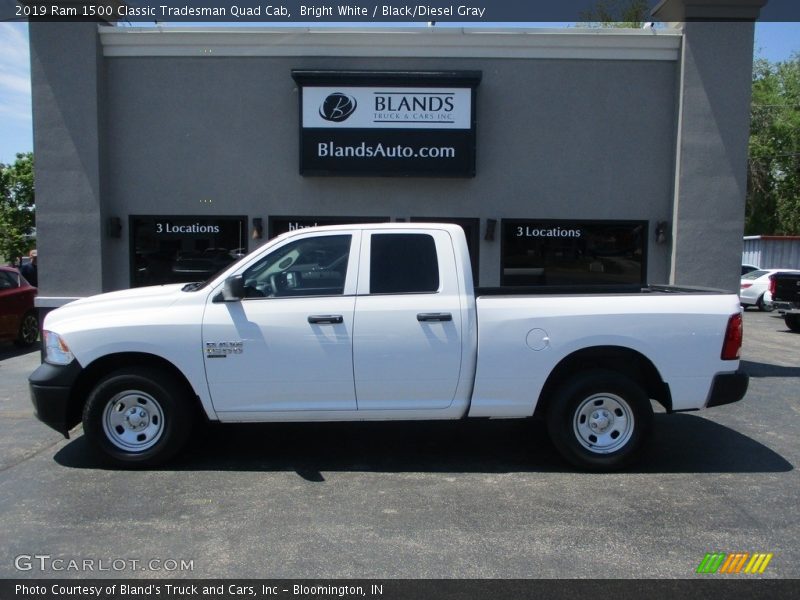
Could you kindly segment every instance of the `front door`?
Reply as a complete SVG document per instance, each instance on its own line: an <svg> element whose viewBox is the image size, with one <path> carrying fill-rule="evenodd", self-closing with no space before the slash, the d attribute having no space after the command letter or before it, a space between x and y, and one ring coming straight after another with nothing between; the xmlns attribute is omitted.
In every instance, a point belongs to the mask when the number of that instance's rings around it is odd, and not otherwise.
<svg viewBox="0 0 800 600"><path fill-rule="evenodd" d="M216 302L210 298L204 315L202 335L207 378L214 407L222 419L250 414L268 411L323 411L356 410L352 362L356 272L347 266L357 264L360 236L358 231L338 231L292 238L242 270L247 297L239 302Z"/></svg>

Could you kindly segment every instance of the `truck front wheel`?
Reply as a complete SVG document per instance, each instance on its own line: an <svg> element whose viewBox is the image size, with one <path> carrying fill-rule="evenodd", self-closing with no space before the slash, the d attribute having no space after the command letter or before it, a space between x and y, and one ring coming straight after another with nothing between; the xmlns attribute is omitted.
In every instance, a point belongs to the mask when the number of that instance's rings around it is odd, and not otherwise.
<svg viewBox="0 0 800 600"><path fill-rule="evenodd" d="M785 314L784 318L786 326L793 332L800 332L800 315L796 314Z"/></svg>
<svg viewBox="0 0 800 600"><path fill-rule="evenodd" d="M144 467L159 464L174 456L186 442L190 433L193 416L188 395L180 384L168 374L153 368L128 368L113 372L99 381L90 394L83 412L83 425L85 436L116 465L130 467Z"/></svg>
<svg viewBox="0 0 800 600"><path fill-rule="evenodd" d="M607 471L622 468L634 458L652 426L653 414L649 399L643 389L634 381L616 372L598 369L576 376L558 389L549 406L547 414L548 431L554 444L564 458L577 467L591 471Z"/></svg>

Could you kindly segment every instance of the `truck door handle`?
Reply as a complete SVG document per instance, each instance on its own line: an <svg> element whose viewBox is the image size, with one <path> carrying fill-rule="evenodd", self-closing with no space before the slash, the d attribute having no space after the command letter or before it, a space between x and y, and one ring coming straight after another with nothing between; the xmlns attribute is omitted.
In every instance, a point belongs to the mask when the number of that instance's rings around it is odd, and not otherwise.
<svg viewBox="0 0 800 600"><path fill-rule="evenodd" d="M343 315L312 315L308 317L308 322L311 324L343 324Z"/></svg>
<svg viewBox="0 0 800 600"><path fill-rule="evenodd" d="M452 321L452 317L451 313L419 313L417 316L417 320L421 322L443 322Z"/></svg>

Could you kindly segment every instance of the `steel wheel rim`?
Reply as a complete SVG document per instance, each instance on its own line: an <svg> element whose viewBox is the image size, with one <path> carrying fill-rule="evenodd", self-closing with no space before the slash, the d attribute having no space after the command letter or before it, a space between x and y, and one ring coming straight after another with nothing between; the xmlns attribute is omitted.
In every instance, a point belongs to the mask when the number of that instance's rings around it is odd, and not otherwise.
<svg viewBox="0 0 800 600"><path fill-rule="evenodd" d="M29 314L24 317L21 326L21 338L23 342L29 344L34 343L37 339L39 334L38 327L38 319L34 316Z"/></svg>
<svg viewBox="0 0 800 600"><path fill-rule="evenodd" d="M108 440L119 449L132 452L142 452L154 446L162 436L164 429L164 420L163 409L153 396L139 390L126 390L115 395L105 406L102 422L104 432Z"/></svg>
<svg viewBox="0 0 800 600"><path fill-rule="evenodd" d="M634 428L634 419L633 412L628 402L619 396L611 393L598 393L584 399L580 404L574 414L573 429L577 440L583 448L597 454L608 454L616 451L625 446L633 434Z"/></svg>

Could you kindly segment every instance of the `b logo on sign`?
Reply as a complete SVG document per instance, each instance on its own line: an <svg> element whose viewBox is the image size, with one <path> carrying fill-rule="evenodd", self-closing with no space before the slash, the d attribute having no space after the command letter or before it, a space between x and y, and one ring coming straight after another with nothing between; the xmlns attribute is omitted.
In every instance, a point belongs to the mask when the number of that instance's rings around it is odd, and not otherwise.
<svg viewBox="0 0 800 600"><path fill-rule="evenodd" d="M327 96L320 107L319 113L322 118L328 121L337 122L341 122L347 119L355 111L357 104L356 99L339 92L335 92Z"/></svg>

